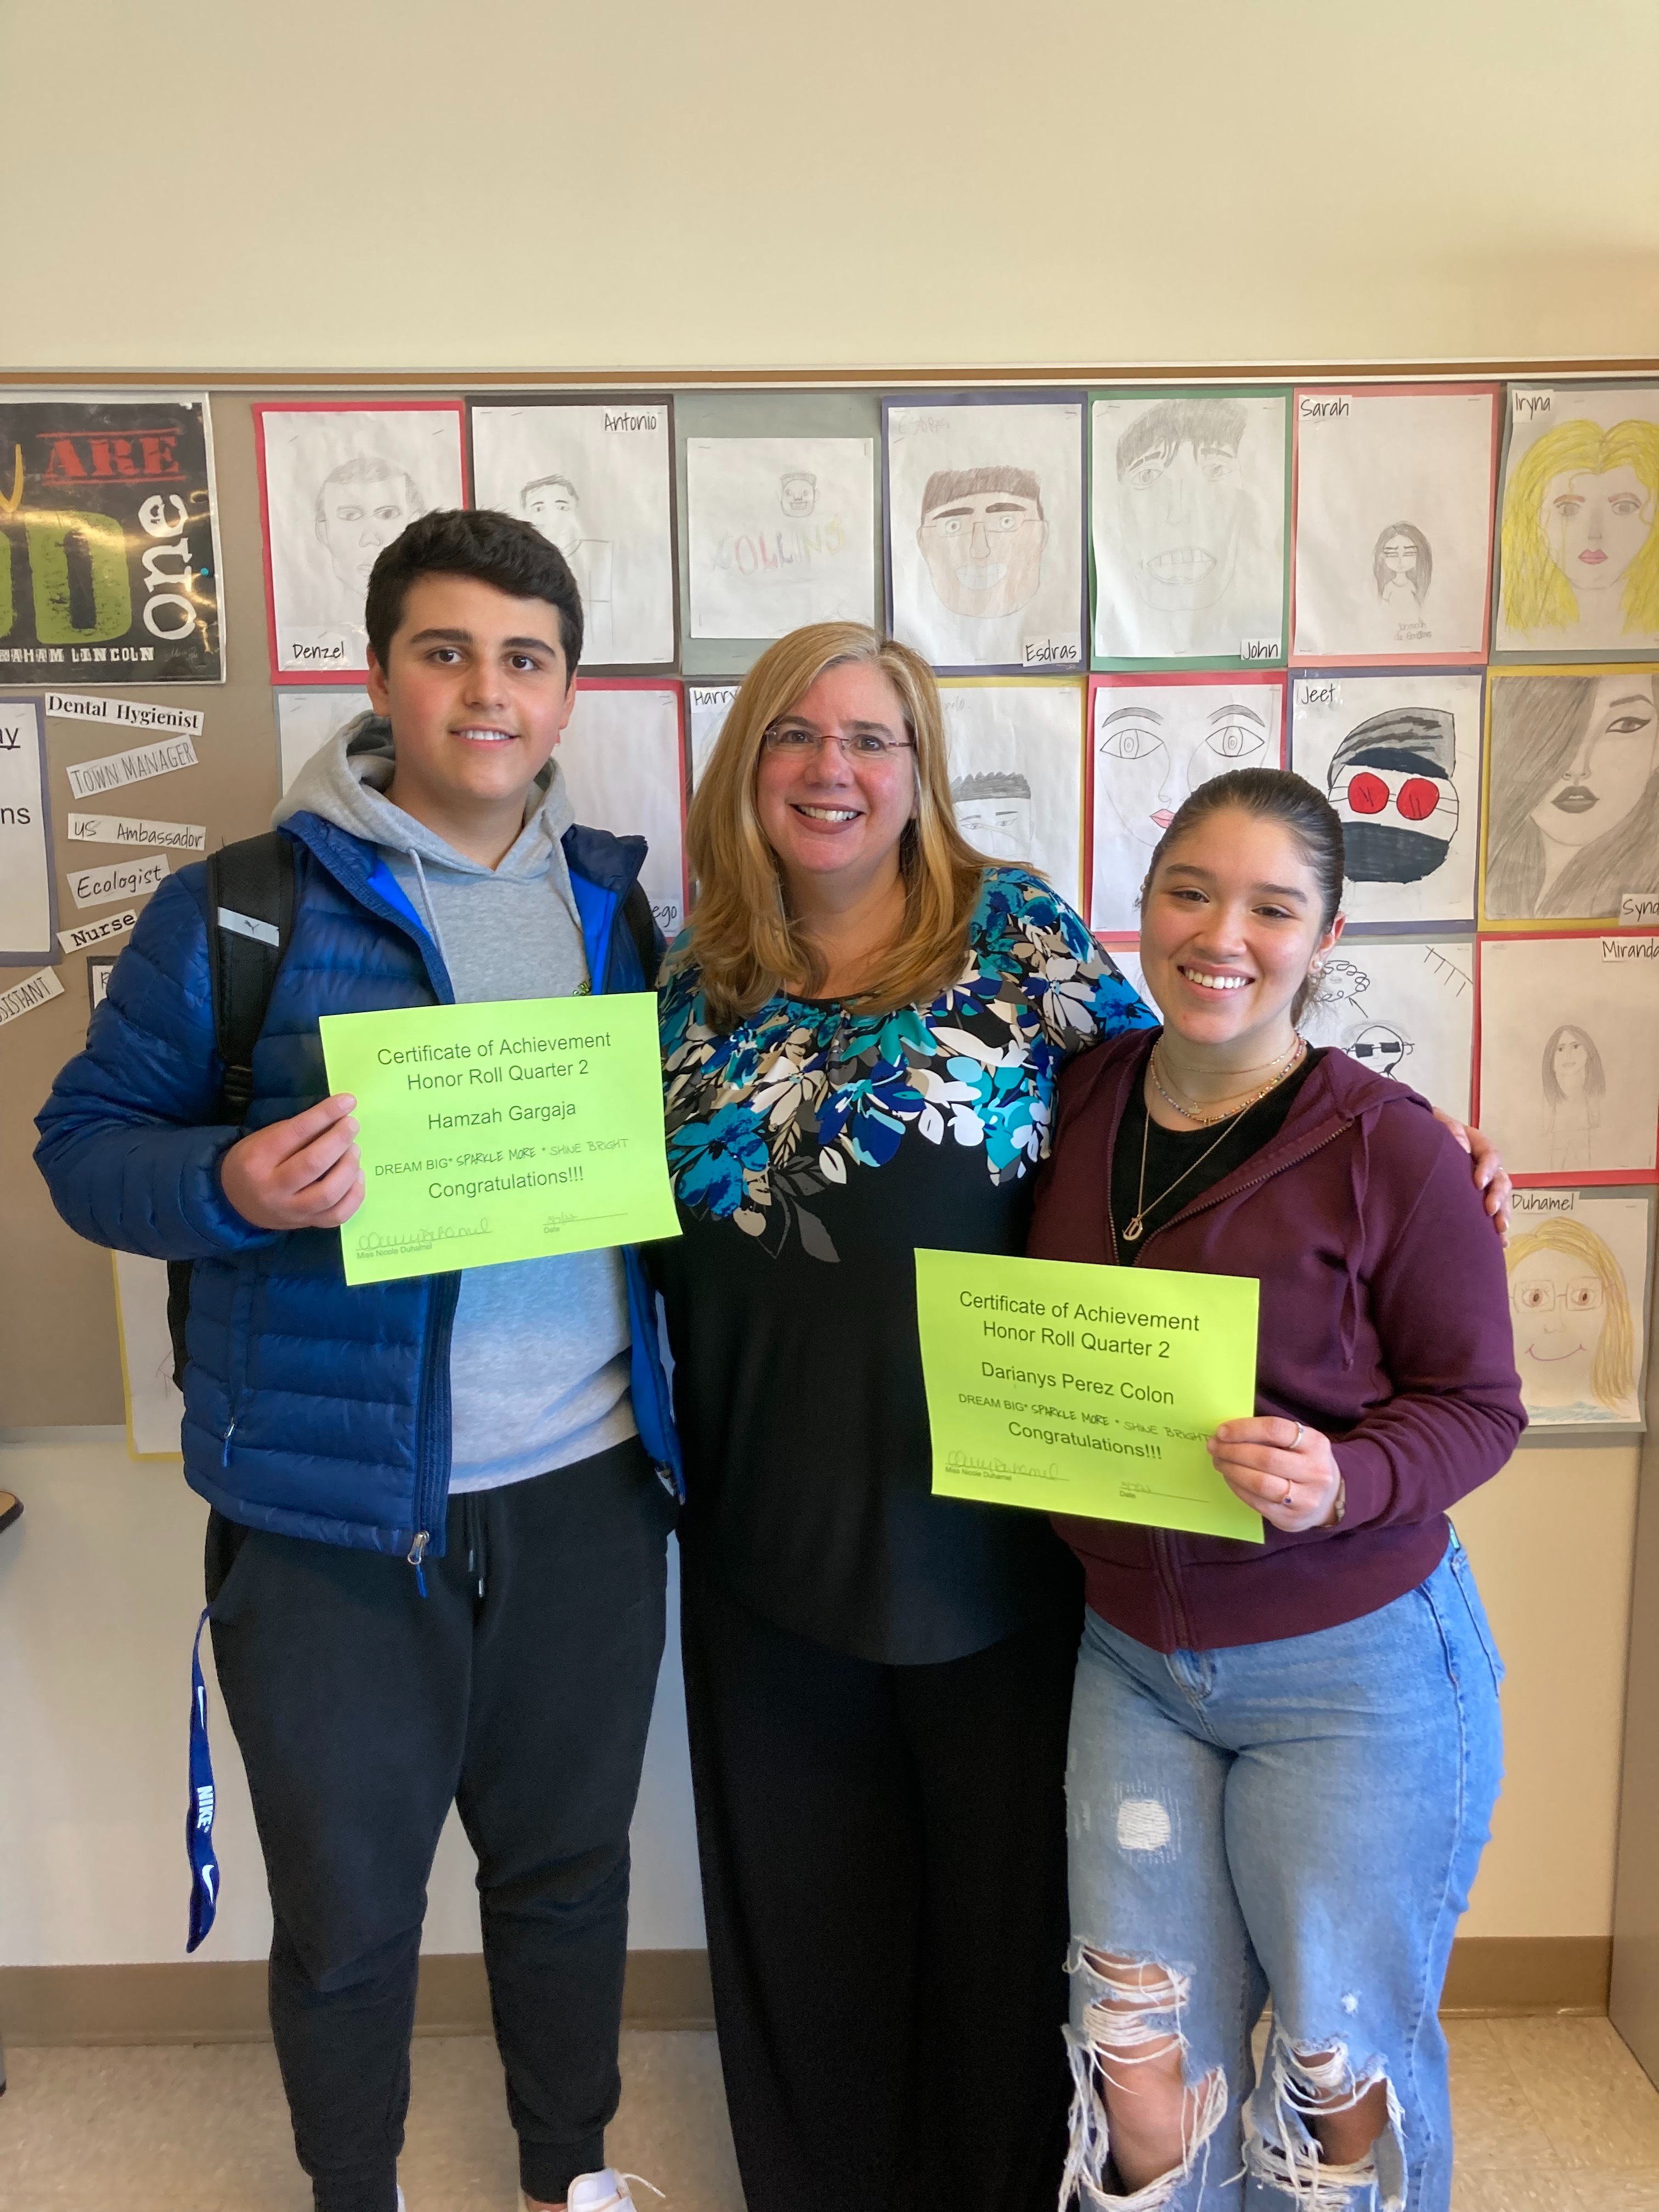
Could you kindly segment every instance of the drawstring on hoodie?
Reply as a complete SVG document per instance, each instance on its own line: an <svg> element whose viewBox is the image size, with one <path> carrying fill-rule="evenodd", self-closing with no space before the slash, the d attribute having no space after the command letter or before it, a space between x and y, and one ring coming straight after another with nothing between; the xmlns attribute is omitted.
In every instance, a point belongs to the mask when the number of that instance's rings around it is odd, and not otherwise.
<svg viewBox="0 0 1659 2212"><path fill-rule="evenodd" d="M450 967L449 958L428 884L419 851L411 843L407 849L418 880L422 902L429 925L431 935L447 969Z"/></svg>
<svg viewBox="0 0 1659 2212"><path fill-rule="evenodd" d="M1339 1340L1344 1370L1351 1368L1354 1361L1360 1314L1358 1289L1359 1256L1364 1248L1364 1209L1369 1186L1369 1133L1373 1116L1381 1108L1375 1106L1364 1109L1355 1118L1359 1140L1358 1148L1350 1148L1348 1163L1351 1205L1357 1233L1346 1246L1346 1279L1340 1320Z"/></svg>

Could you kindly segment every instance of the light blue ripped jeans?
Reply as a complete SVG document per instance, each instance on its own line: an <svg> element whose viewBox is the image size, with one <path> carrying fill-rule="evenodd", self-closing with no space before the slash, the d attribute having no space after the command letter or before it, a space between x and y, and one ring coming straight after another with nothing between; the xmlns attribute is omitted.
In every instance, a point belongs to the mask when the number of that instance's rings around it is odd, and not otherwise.
<svg viewBox="0 0 1659 2212"><path fill-rule="evenodd" d="M1068 1779L1073 1994L1069 2039L1076 2089L1064 2203L1074 2191L1088 2212L1449 2212L1452 2166L1447 2054L1437 2009L1455 1929L1480 1858L1501 1778L1500 1664L1467 1557L1454 1535L1445 1559L1421 1585L1383 1608L1332 1629L1256 1645L1161 1655L1087 1613L1072 1716ZM1189 2095L1183 2163L1128 2196L1112 2169L1103 2077L1121 2081L1137 2059L1166 2051L1178 2038ZM1359 2166L1322 2164L1310 2118L1352 2106L1381 2078L1389 2083L1389 2126ZM1261 2080L1255 2078L1251 2031L1270 1995L1274 2019Z"/></svg>

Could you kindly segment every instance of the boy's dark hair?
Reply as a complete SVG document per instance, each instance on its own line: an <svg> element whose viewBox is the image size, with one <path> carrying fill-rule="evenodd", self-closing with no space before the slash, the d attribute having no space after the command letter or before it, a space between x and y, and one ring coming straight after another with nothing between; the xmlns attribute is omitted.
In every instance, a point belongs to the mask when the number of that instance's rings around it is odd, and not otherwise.
<svg viewBox="0 0 1659 2212"><path fill-rule="evenodd" d="M365 602L365 620L369 644L382 671L387 666L390 644L402 620L408 588L425 574L452 574L478 580L516 599L540 599L556 609L568 675L575 673L583 644L583 616L579 590L564 555L528 522L496 510L433 510L413 521L379 554L371 573Z"/></svg>

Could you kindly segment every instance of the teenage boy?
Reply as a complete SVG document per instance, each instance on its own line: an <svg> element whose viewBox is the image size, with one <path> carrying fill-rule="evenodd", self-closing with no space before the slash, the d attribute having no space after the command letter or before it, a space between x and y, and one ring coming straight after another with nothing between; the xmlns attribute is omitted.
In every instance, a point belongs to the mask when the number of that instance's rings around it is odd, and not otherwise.
<svg viewBox="0 0 1659 2212"><path fill-rule="evenodd" d="M206 1585L218 1678L246 1771L274 1906L270 2011L299 2153L320 2212L395 2212L425 1883L452 1802L477 1853L484 1957L527 2204L591 2212L633 2202L604 2161L603 2130L615 2111L632 1817L663 1639L665 1539L678 1463L645 1282L634 1252L602 1251L348 1288L337 1232L362 1197L351 1097L325 1096L320 1013L648 988L625 906L646 847L575 824L553 753L572 711L583 617L567 562L528 523L490 512L438 512L413 523L375 562L366 604L372 707L309 763L275 816L294 850L294 918L252 1061L253 1101L242 1127L224 1126L210 982L206 867L183 868L157 890L111 977L108 996L41 1114L37 1158L65 1220L94 1242L193 1265L182 1431L186 1480L210 1503Z"/></svg>

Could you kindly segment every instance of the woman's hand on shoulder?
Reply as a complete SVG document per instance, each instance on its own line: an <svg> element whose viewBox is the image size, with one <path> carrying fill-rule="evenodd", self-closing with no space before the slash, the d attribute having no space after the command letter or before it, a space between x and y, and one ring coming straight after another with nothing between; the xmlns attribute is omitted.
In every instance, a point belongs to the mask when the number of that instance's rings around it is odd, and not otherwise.
<svg viewBox="0 0 1659 2212"><path fill-rule="evenodd" d="M1343 1483L1328 1437L1282 1417L1254 1417L1224 1423L1206 1443L1214 1466L1239 1499L1282 1532L1296 1534L1336 1525Z"/></svg>
<svg viewBox="0 0 1659 2212"><path fill-rule="evenodd" d="M1486 1209L1501 1238L1507 1240L1511 1182L1496 1145L1478 1129L1436 1108L1435 1115L1471 1158L1474 1179Z"/></svg>

